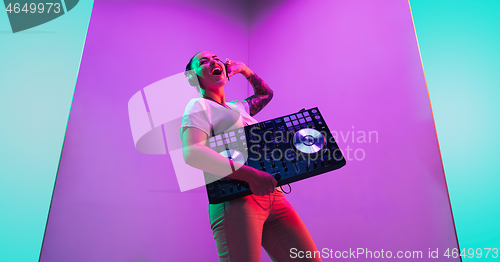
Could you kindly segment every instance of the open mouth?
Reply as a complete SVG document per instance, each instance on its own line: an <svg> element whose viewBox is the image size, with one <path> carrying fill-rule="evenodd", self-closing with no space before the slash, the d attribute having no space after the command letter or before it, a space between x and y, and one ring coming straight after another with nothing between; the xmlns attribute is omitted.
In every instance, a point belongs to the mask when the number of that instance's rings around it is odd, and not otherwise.
<svg viewBox="0 0 500 262"><path fill-rule="evenodd" d="M217 66L213 68L211 72L212 75L215 75L220 76L222 73L222 68L221 68L218 66Z"/></svg>

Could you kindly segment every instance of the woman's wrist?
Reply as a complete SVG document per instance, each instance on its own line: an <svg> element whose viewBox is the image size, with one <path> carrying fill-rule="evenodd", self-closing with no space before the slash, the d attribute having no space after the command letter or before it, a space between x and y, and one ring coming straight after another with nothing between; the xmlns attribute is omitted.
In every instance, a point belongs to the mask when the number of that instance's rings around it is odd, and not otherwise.
<svg viewBox="0 0 500 262"><path fill-rule="evenodd" d="M249 68L247 67L242 73L245 78L249 78L253 73L253 71Z"/></svg>
<svg viewBox="0 0 500 262"><path fill-rule="evenodd" d="M239 167L236 166L236 171L228 176L228 178L239 180L249 183L253 178L254 168L253 168L249 166L239 164L242 165ZM238 166L239 163L237 163Z"/></svg>

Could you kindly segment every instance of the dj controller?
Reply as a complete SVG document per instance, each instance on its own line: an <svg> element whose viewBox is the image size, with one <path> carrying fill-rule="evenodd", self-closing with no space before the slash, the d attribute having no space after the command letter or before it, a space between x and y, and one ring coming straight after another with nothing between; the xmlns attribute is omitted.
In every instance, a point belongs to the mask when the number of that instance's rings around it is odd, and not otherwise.
<svg viewBox="0 0 500 262"><path fill-rule="evenodd" d="M206 145L226 157L235 161L269 173L277 180L279 186L287 184L338 169L344 166L346 162L336 142L317 107L308 110L302 109L300 112L221 133L209 138ZM215 204L252 194L247 183L239 180L235 180L225 177L217 180L212 174L205 172L205 181L214 181L206 185L209 202ZM212 176L210 180L206 178Z"/></svg>

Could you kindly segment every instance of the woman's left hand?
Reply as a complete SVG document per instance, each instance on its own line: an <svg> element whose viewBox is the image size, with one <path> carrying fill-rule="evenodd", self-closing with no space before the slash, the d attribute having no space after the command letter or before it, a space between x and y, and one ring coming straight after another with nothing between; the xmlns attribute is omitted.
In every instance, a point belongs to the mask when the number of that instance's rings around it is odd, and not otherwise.
<svg viewBox="0 0 500 262"><path fill-rule="evenodd" d="M251 74L251 70L242 62L234 61L232 61L226 58L226 63L225 61L226 66L229 76L230 77L239 73L241 73L246 77L250 75Z"/></svg>

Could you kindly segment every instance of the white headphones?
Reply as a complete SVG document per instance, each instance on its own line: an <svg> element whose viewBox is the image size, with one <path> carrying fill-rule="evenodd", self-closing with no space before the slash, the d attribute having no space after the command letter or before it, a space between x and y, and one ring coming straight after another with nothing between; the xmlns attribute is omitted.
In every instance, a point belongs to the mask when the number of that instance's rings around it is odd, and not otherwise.
<svg viewBox="0 0 500 262"><path fill-rule="evenodd" d="M192 70L186 71L184 73L186 78L191 86L198 87L199 87L200 83L199 82L198 77L194 69L190 69Z"/></svg>

